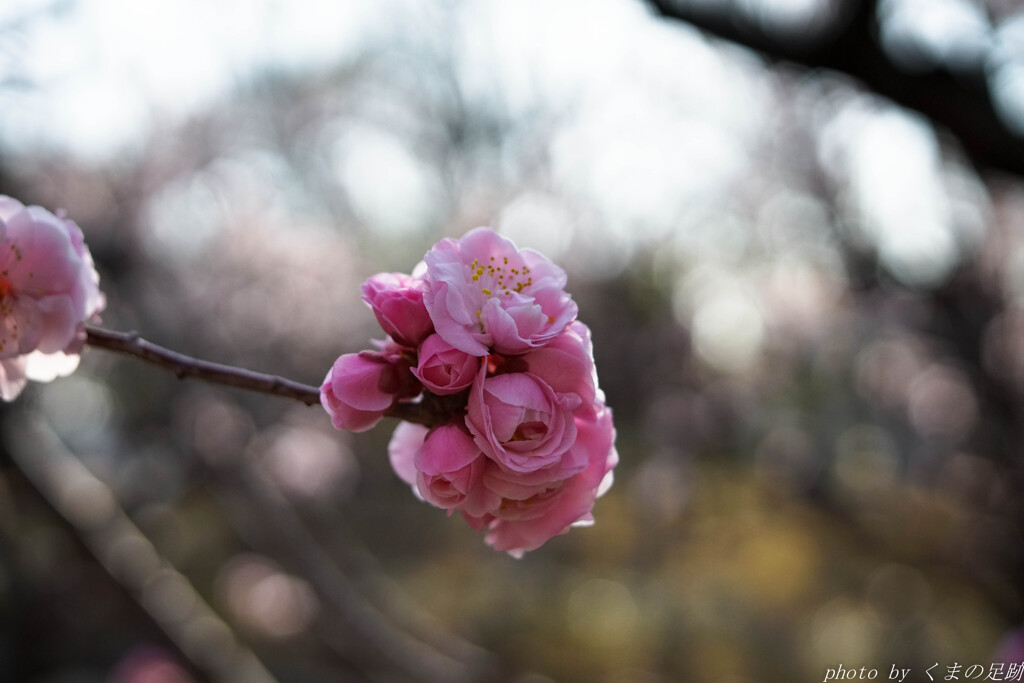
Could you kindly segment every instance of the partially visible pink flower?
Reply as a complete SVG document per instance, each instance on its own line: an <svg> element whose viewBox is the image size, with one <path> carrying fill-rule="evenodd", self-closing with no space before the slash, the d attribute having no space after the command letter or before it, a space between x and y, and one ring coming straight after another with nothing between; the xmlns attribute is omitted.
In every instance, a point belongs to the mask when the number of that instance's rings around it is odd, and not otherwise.
<svg viewBox="0 0 1024 683"><path fill-rule="evenodd" d="M195 683L195 680L182 665L176 660L175 656L158 646L147 644L143 644L133 648L119 661L108 679L112 683Z"/></svg>
<svg viewBox="0 0 1024 683"><path fill-rule="evenodd" d="M414 396L420 391L409 370L409 362L402 353L391 346L385 345L381 351L363 351L356 354L344 354L336 360L321 386L321 403L330 415L335 428L359 432L367 430L376 424L397 400Z"/></svg>
<svg viewBox="0 0 1024 683"><path fill-rule="evenodd" d="M538 253L528 249L519 250L512 242L499 236L489 228L476 228L458 240L443 239L425 255L426 268L424 301L437 333L452 346L473 355L483 356L492 351L503 354L519 354L544 344L561 333L576 316L577 307L565 290L566 276L563 270Z"/></svg>
<svg viewBox="0 0 1024 683"><path fill-rule="evenodd" d="M0 398L11 400L19 394L28 379L46 381L71 372L77 366L78 354L85 340L85 322L97 315L105 306L105 299L98 286L98 275L81 231L75 223L38 206L26 207L12 197L0 196L0 313L3 317L0 323Z"/></svg>
<svg viewBox="0 0 1024 683"><path fill-rule="evenodd" d="M379 273L367 279L362 286L363 299L369 304L383 330L399 344L413 349L433 332L433 324L424 305L422 279L401 273Z"/></svg>
<svg viewBox="0 0 1024 683"><path fill-rule="evenodd" d="M998 645L995 653L992 658L993 661L1007 664L1024 662L1024 628L1020 628L1007 632Z"/></svg>
<svg viewBox="0 0 1024 683"><path fill-rule="evenodd" d="M481 359L453 347L435 333L424 341L418 350L418 366L411 371L432 393L440 395L450 395L463 390L472 383L481 365Z"/></svg>
<svg viewBox="0 0 1024 683"><path fill-rule="evenodd" d="M517 557L544 544L549 538L566 533L572 526L587 526L593 523L592 510L595 500L611 486L613 469L619 460L614 445L615 434L610 409L601 405L596 405L576 418L578 438L571 448L572 458L586 463L585 469L565 480L530 487L496 467L489 469L484 476L484 487L501 496L501 504L486 515L475 515L464 509L463 516L477 530L487 529L485 541L497 550L506 551Z"/></svg>

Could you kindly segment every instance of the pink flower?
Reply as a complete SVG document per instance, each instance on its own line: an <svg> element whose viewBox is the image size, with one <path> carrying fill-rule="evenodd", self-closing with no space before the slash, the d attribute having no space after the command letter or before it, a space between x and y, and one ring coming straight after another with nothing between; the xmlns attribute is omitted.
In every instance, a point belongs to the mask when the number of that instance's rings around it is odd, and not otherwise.
<svg viewBox="0 0 1024 683"><path fill-rule="evenodd" d="M538 253L527 249L520 250L511 242L487 228L477 228L466 234L461 240L445 239L437 243L425 256L426 268L424 301L437 333L452 346L472 355L483 356L492 351L503 354L519 354L544 344L561 333L576 316L577 306L564 290L566 276L563 270Z"/></svg>
<svg viewBox="0 0 1024 683"><path fill-rule="evenodd" d="M535 472L542 482L565 478L583 468L586 463L575 459L569 447L577 437L573 413L599 399L589 331L583 323L575 322L546 346L521 356L491 360L495 374L487 376L487 367L481 367L471 391L467 408L466 423L481 450L505 469L520 474Z"/></svg>
<svg viewBox="0 0 1024 683"><path fill-rule="evenodd" d="M418 366L412 372L423 384L428 389L435 394L446 395L457 393L470 385L474 379L481 365L480 357L473 356L453 347L435 333L427 338L419 348L418 357Z"/></svg>
<svg viewBox="0 0 1024 683"><path fill-rule="evenodd" d="M389 446L389 454L393 468L400 477L412 486L421 498L437 507L451 511L456 507L475 515L485 515L500 504L500 498L482 485L482 477L488 461L476 446L460 420L452 420L432 429L404 422L396 428Z"/></svg>
<svg viewBox="0 0 1024 683"><path fill-rule="evenodd" d="M592 510L595 500L611 486L613 469L619 460L614 445L615 432L610 409L597 403L592 408L575 418L578 437L571 447L572 459L585 461L586 468L567 479L530 487L514 476L495 467L488 469L483 478L484 487L501 498L501 504L486 515L476 515L464 508L463 517L477 530L488 529L484 540L497 550L505 551L517 557L544 544L549 539L567 532L574 526L587 526L593 523Z"/></svg>
<svg viewBox="0 0 1024 683"><path fill-rule="evenodd" d="M364 299L371 305L382 327L398 339L380 353L366 352L341 356L322 387L322 401L339 429L367 430L400 400L426 389L418 406L407 415L429 426L401 422L387 447L392 467L419 498L452 514L457 509L474 529L486 531L485 541L518 557L574 526L591 524L594 501L610 484L617 459L611 415L599 390L589 328L575 320L576 306L564 289L565 273L538 253L519 249L487 228L477 228L459 240L445 239L436 244L411 276L384 273L369 279L363 286Z"/></svg>
<svg viewBox="0 0 1024 683"><path fill-rule="evenodd" d="M482 367L470 393L466 421L476 443L485 454L506 469L520 473L525 473L562 464L565 455L577 436L573 413L582 403L577 394L555 392L547 382L532 373L514 373L485 377L486 367Z"/></svg>
<svg viewBox="0 0 1024 683"><path fill-rule="evenodd" d="M365 431L375 425L397 400L414 396L420 391L411 375L409 362L401 350L391 344L385 344L381 351L365 351L355 354L344 354L336 360L321 386L321 403L330 415L335 428L355 431Z"/></svg>
<svg viewBox="0 0 1024 683"><path fill-rule="evenodd" d="M4 316L0 328L0 398L11 400L19 394L28 380L49 381L60 375L65 375L77 368L78 354L85 339L85 323L105 307L105 300L98 286L98 276L81 231L75 223L38 206L26 207L12 197L0 196L0 312Z"/></svg>
<svg viewBox="0 0 1024 683"><path fill-rule="evenodd" d="M424 305L422 279L401 273L379 273L366 280L362 287L363 298L371 307L382 329L399 344L413 349L433 332L433 324Z"/></svg>

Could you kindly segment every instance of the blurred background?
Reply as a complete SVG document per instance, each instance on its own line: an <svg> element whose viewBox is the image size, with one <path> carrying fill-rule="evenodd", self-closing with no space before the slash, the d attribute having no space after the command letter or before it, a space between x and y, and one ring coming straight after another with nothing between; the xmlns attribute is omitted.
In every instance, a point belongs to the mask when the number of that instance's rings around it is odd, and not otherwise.
<svg viewBox="0 0 1024 683"><path fill-rule="evenodd" d="M435 241L485 224L564 265L582 319L593 329L600 380L616 416L620 462L614 487L595 507L596 526L559 537L519 561L489 550L471 528L416 500L389 468L385 451L393 420L359 436L334 431L321 409L196 383L100 350L88 351L74 376L30 388L0 414L0 680L44 683L238 681L786 682L823 680L828 668L908 668L922 682L927 668L1024 660L1009 644L1024 620L1024 16L1015 0L585 0L301 1L4 0L0 5L0 193L66 212L83 227L109 301L103 323L191 355L318 384L336 356L364 348L380 332L357 287L375 271L409 271Z"/></svg>

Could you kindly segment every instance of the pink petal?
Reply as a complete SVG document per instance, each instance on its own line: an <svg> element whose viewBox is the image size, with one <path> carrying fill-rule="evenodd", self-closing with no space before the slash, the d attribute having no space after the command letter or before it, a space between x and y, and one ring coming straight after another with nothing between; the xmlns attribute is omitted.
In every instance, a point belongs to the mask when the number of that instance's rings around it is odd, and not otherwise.
<svg viewBox="0 0 1024 683"><path fill-rule="evenodd" d="M51 353L63 351L73 342L79 331L80 316L74 307L71 297L62 294L42 298L37 301L36 305L41 314L41 336L37 343L36 349L43 353Z"/></svg>
<svg viewBox="0 0 1024 683"><path fill-rule="evenodd" d="M331 417L332 423L337 429L358 432L367 430L374 426L382 417L382 411L362 411L355 409L339 399L334 393L331 380L331 371L329 371L320 389L321 404Z"/></svg>
<svg viewBox="0 0 1024 683"><path fill-rule="evenodd" d="M0 360L0 398L6 401L11 401L19 395L27 383L27 377L25 371L27 361L25 357L20 357Z"/></svg>
<svg viewBox="0 0 1024 683"><path fill-rule="evenodd" d="M460 421L453 420L437 427L430 431L415 458L415 467L427 475L436 475L457 471L466 466L482 454L470 435L464 428Z"/></svg>
<svg viewBox="0 0 1024 683"><path fill-rule="evenodd" d="M18 214L8 225L8 253L7 267L9 279L16 288L37 296L44 294L73 291L84 262L74 248L66 227L57 217L38 207L29 207L27 214ZM83 298L75 303L85 307Z"/></svg>
<svg viewBox="0 0 1024 683"><path fill-rule="evenodd" d="M386 361L371 358L360 352L359 354L344 354L335 361L330 375L333 392L339 400L360 411L385 411L393 404L395 396L381 388L384 373L392 371Z"/></svg>
<svg viewBox="0 0 1024 683"><path fill-rule="evenodd" d="M415 486L417 478L417 470L414 463L416 454L422 445L429 430L424 426L402 421L396 428L389 443L388 450L389 457L393 470L402 480L411 485Z"/></svg>
<svg viewBox="0 0 1024 683"><path fill-rule="evenodd" d="M80 359L79 354L67 354L63 352L47 353L36 351L25 356L26 364L25 372L29 380L40 382L49 382L59 377L68 376L77 369Z"/></svg>

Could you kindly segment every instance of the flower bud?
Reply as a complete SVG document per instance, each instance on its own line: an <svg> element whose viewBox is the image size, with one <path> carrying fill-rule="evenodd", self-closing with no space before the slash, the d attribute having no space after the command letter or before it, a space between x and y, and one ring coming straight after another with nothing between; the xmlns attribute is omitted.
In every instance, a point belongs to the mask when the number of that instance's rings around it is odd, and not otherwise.
<svg viewBox="0 0 1024 683"><path fill-rule="evenodd" d="M480 366L480 358L466 353L453 347L435 333L424 341L419 350L417 367L411 371L431 392L440 395L447 395L457 393L470 385L473 381Z"/></svg>
<svg viewBox="0 0 1024 683"><path fill-rule="evenodd" d="M433 332L433 325L423 301L423 283L421 279L400 273L379 273L367 279L362 286L363 300L370 305L379 323L386 333L402 346L414 348Z"/></svg>
<svg viewBox="0 0 1024 683"><path fill-rule="evenodd" d="M409 370L409 364L400 353L396 353L385 344L383 351L364 351L354 354L344 354L336 360L321 386L321 403L330 415L335 428L355 431L364 431L374 426L398 399L416 395L417 389Z"/></svg>

